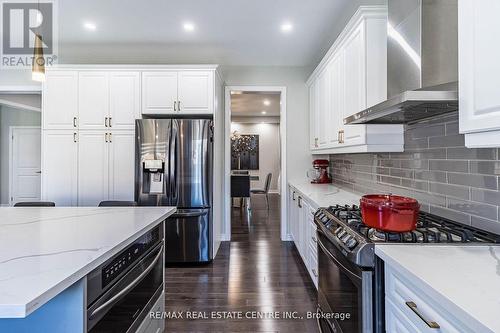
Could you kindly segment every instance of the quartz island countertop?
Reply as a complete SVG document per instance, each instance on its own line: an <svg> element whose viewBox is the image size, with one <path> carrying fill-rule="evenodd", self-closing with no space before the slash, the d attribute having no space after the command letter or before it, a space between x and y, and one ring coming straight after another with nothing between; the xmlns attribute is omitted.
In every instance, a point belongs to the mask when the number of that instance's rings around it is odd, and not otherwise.
<svg viewBox="0 0 500 333"><path fill-rule="evenodd" d="M120 251L137 238L160 223L176 211L175 207L41 207L17 208L0 208L0 318L22 318L27 316L45 303L83 277L99 265Z"/></svg>

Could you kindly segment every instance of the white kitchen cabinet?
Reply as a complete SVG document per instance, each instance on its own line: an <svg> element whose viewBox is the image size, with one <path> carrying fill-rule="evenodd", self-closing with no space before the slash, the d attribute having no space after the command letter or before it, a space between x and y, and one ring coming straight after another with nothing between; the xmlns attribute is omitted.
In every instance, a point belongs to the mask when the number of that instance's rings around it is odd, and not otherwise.
<svg viewBox="0 0 500 333"><path fill-rule="evenodd" d="M387 99L386 84L387 53L386 48L387 31L387 9L383 6L361 6L329 51L308 80L310 98L311 150L313 154L324 154L370 152L380 152L403 151L404 141L404 125L344 125L343 119Z"/></svg>
<svg viewBox="0 0 500 333"><path fill-rule="evenodd" d="M100 71L92 72L80 72L78 80L78 108L79 112L78 123L79 129L102 129L107 127L107 118L109 114L109 73Z"/></svg>
<svg viewBox="0 0 500 333"><path fill-rule="evenodd" d="M135 174L135 136L134 131L114 131L109 133L109 155L108 159L109 163L109 173L108 194L109 200L117 200L134 201Z"/></svg>
<svg viewBox="0 0 500 333"><path fill-rule="evenodd" d="M146 72L142 73L142 114L171 114L177 112L178 82L178 75L177 71L163 71L159 72Z"/></svg>
<svg viewBox="0 0 500 333"><path fill-rule="evenodd" d="M181 71L178 75L178 103L177 108L180 113L205 114L213 114L214 92L214 83L213 72L209 71Z"/></svg>
<svg viewBox="0 0 500 333"><path fill-rule="evenodd" d="M289 224L291 236L303 262L314 284L317 289L318 275L317 259L316 236L316 228L314 224L314 210L311 203L305 198L305 196L292 186L289 186L288 208L289 210Z"/></svg>
<svg viewBox="0 0 500 333"><path fill-rule="evenodd" d="M400 272L391 265L385 262L385 288L386 328L389 332L417 332L421 333L430 332L450 332L454 333L465 332L473 332L462 320L451 315L446 308L438 299L434 299L429 292L416 284L407 275Z"/></svg>
<svg viewBox="0 0 500 333"><path fill-rule="evenodd" d="M46 80L43 85L42 98L43 101L42 122L44 129L72 129L77 127L78 109L78 71L47 71L46 76Z"/></svg>
<svg viewBox="0 0 500 333"><path fill-rule="evenodd" d="M78 143L78 206L97 206L102 201L108 199L108 151L108 134L103 131L80 131Z"/></svg>
<svg viewBox="0 0 500 333"><path fill-rule="evenodd" d="M78 160L78 132L70 130L44 130L42 138L42 200L55 202L56 206L73 206L77 204Z"/></svg>
<svg viewBox="0 0 500 333"><path fill-rule="evenodd" d="M460 132L465 134L465 145L472 148L485 147L500 147L500 95L497 90L500 83L500 49L496 44L497 37L500 33L500 25L496 24L498 13L500 9L500 2L496 0L459 0L458 5L459 49L459 122Z"/></svg>
<svg viewBox="0 0 500 333"><path fill-rule="evenodd" d="M121 129L135 129L135 120L141 118L140 105L140 72L124 72L119 71L109 73L109 113L108 126L114 130Z"/></svg>
<svg viewBox="0 0 500 333"><path fill-rule="evenodd" d="M214 106L214 75L213 71L190 70L184 71L174 71L144 72L142 75L142 114L212 114Z"/></svg>

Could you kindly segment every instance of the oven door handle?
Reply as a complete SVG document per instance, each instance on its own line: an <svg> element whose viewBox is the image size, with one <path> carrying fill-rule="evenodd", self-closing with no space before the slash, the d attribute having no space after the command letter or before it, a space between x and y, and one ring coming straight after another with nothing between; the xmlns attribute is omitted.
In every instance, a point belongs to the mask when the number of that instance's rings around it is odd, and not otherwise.
<svg viewBox="0 0 500 333"><path fill-rule="evenodd" d="M136 285L140 283L145 276L150 273L150 272L155 266L163 253L164 245L162 245L158 252L158 253L151 263L145 270L123 289L97 308L93 310L89 316L90 321L91 320L102 311L107 308L111 305L115 303L123 297L131 290L136 287Z"/></svg>
<svg viewBox="0 0 500 333"><path fill-rule="evenodd" d="M320 238L317 239L317 244L320 246L324 253L328 255L345 273L347 273L355 278L359 280L362 280L362 277L359 276L350 270L346 267L337 259L331 254L322 242Z"/></svg>

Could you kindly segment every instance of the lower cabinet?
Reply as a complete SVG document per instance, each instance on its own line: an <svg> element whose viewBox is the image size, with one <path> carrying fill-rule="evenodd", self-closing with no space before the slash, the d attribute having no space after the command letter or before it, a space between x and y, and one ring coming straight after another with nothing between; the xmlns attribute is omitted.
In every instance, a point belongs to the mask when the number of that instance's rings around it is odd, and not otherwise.
<svg viewBox="0 0 500 333"><path fill-rule="evenodd" d="M316 236L316 227L314 223L314 209L312 204L296 189L292 186L289 186L288 206L289 228L292 239L307 269L314 284L317 289L318 277L317 251Z"/></svg>
<svg viewBox="0 0 500 333"><path fill-rule="evenodd" d="M57 206L97 206L102 200L134 200L134 193L135 152L134 147L135 140L134 131L128 130L105 131L99 130L84 130L78 131L56 130L44 130L43 134L42 153L42 196L43 200L55 202Z"/></svg>
<svg viewBox="0 0 500 333"><path fill-rule="evenodd" d="M385 312L386 328L387 332L413 332L417 333L432 332L475 332L467 327L466 323L449 313L445 306L439 300L434 298L427 293L426 290L415 284L411 279L397 271L390 265L386 261L385 268Z"/></svg>

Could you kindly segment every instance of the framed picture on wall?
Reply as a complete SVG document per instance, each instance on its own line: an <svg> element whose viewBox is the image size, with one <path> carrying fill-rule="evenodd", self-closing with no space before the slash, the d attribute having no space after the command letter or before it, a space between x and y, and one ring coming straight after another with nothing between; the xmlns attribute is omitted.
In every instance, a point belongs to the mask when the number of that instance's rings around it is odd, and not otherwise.
<svg viewBox="0 0 500 333"><path fill-rule="evenodd" d="M231 139L231 170L259 170L259 135L249 135L240 134L234 135Z"/></svg>

